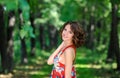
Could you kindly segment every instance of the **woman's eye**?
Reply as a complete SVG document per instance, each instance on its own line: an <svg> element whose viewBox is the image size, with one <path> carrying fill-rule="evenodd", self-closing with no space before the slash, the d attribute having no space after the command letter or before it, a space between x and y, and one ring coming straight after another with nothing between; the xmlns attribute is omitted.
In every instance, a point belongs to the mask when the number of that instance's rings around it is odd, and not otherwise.
<svg viewBox="0 0 120 78"><path fill-rule="evenodd" d="M63 29L66 31L67 31L67 29Z"/></svg>
<svg viewBox="0 0 120 78"><path fill-rule="evenodd" d="M68 33L73 34L73 32L71 31Z"/></svg>

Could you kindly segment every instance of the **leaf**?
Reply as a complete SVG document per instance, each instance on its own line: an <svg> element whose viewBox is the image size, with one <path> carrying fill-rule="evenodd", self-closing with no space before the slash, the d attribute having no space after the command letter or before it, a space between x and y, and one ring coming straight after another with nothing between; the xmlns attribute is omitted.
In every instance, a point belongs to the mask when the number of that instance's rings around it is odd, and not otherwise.
<svg viewBox="0 0 120 78"><path fill-rule="evenodd" d="M28 37L30 37L35 38L35 34L34 36L32 25L31 27L28 23L25 23L23 27L22 25L22 29L20 30L20 34L21 38Z"/></svg>
<svg viewBox="0 0 120 78"><path fill-rule="evenodd" d="M23 29L21 29L20 32L20 36L22 39L27 35L27 31L26 31Z"/></svg>

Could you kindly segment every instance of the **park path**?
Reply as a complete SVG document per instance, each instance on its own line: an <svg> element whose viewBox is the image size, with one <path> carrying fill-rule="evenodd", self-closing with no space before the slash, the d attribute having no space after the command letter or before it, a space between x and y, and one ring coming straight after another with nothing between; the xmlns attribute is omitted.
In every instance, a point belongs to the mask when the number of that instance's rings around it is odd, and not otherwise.
<svg viewBox="0 0 120 78"><path fill-rule="evenodd" d="M36 59L36 61L26 64L19 64L15 65L15 67L13 71L13 73L4 74L0 74L0 78L49 78L49 75L44 74L45 70L47 73L49 71L46 71L48 69L43 70L45 69L41 69L46 67L45 66L49 67L46 65L46 59Z"/></svg>

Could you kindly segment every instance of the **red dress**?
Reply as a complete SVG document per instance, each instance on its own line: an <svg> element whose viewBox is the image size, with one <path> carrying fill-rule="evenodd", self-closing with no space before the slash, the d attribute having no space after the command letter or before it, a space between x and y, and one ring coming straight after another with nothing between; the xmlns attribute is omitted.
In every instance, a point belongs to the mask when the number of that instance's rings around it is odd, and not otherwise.
<svg viewBox="0 0 120 78"><path fill-rule="evenodd" d="M69 45L71 46L68 46L57 54L54 58L54 64L50 78L65 78L65 65L60 62L59 61L60 56L65 50L66 49L70 47L74 48L75 52L76 55L76 49L74 45ZM73 65L71 74L71 78L76 78L76 73L74 65ZM73 60L73 62L74 62L74 61Z"/></svg>

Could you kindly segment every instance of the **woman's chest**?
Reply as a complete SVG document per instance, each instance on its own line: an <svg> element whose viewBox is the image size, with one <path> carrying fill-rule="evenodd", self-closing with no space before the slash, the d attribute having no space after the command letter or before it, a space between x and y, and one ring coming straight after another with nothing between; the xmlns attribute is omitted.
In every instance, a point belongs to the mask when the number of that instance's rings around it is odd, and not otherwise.
<svg viewBox="0 0 120 78"><path fill-rule="evenodd" d="M60 63L65 64L65 59L64 52L59 58L59 62L62 62Z"/></svg>
<svg viewBox="0 0 120 78"><path fill-rule="evenodd" d="M64 53L60 52L60 54L59 52L55 58L54 59L55 64L57 62L61 62L59 63L65 64L65 58Z"/></svg>

